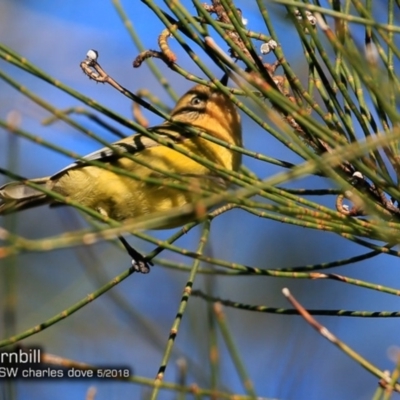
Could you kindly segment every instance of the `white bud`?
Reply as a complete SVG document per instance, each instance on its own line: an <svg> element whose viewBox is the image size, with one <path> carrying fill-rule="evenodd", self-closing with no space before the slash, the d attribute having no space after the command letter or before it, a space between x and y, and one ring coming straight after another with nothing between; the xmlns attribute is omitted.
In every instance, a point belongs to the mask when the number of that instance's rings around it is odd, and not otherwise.
<svg viewBox="0 0 400 400"><path fill-rule="evenodd" d="M263 54L267 54L273 50L278 46L277 42L271 39L267 42L262 44L260 48L261 53Z"/></svg>
<svg viewBox="0 0 400 400"><path fill-rule="evenodd" d="M362 179L364 179L364 177L361 172L357 171L353 173L352 177Z"/></svg>
<svg viewBox="0 0 400 400"><path fill-rule="evenodd" d="M95 50L92 49L87 52L86 57L91 60L97 60L98 56L98 52Z"/></svg>
<svg viewBox="0 0 400 400"><path fill-rule="evenodd" d="M317 20L316 18L310 11L306 10L305 13L306 16L308 20L311 25L316 25ZM303 18L301 12L297 9L296 9L294 13L295 16L300 22Z"/></svg>
<svg viewBox="0 0 400 400"><path fill-rule="evenodd" d="M312 26L316 25L317 20L315 16L312 15L307 17L311 25L314 25Z"/></svg>

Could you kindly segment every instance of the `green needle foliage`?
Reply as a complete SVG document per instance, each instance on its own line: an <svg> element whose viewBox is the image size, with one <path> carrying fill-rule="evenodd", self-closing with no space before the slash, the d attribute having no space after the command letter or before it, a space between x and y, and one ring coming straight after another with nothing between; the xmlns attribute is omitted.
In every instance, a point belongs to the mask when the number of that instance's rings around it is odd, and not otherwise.
<svg viewBox="0 0 400 400"><path fill-rule="evenodd" d="M256 151L246 147L235 147L193 128L189 129L192 134L231 148L242 154L244 162L240 172L226 170L189 152L179 151L214 170L233 184L230 190L199 188L210 195L203 203L121 224L49 190L46 194L79 210L90 226L30 240L16 227L17 216L0 219L0 261L4 263L5 300L3 307L5 327L0 347L10 346L32 337L60 322L94 301L134 273L133 267L95 284L97 288L85 297L64 306L56 315L21 329L15 323L15 271L18 259L28 252L49 253L59 249L89 247L99 242L110 241L127 232L154 246L145 256L156 265L186 276L180 299L171 304L176 313L169 330L148 338L159 348L159 364L153 376L125 376L121 379L149 388L143 398L157 399L164 390L173 391L177 398L244 399L267 398L269 393L257 388L246 365L247 361L221 305L254 314L300 315L324 337L371 374L382 386L371 398L386 399L400 389L397 367L391 375L369 362L313 319L322 316L385 319L400 317L399 311L326 309L317 305L306 310L285 290L292 308L248 302L241 297L226 299L210 280L242 279L242 293L252 293L247 277L285 278L285 285L302 280L334 281L341 287L400 296L399 288L328 271L328 269L342 267L388 255L394 260L400 257L400 115L398 108L400 81L397 75L400 54L398 18L399 4L392 0L381 2L380 19L376 20L375 2L350 0L317 1L276 0L252 2L264 27L254 32L233 0L213 0L207 4L194 0L190 2L141 0L151 10L154 21L164 26L152 40L157 50L147 49L135 28L135 16L123 8L122 2L113 0L112 4L137 49L134 68L147 68L164 93L156 93L145 87L135 94L118 83L119 79L101 68L90 78L109 84L134 103L132 120L64 84L4 44L0 43L0 59L23 71L30 80L42 80L84 104L60 110L10 74L8 68L0 68L0 79L50 113L44 124L51 126L60 119L77 131L110 148L110 142L86 127L86 118L120 138L124 136L123 129L139 132L166 146L175 147L173 143L148 130L147 115L153 114L171 121L169 103L162 100L166 96L174 102L179 97L173 81L182 79L214 87L228 95L244 115L244 141L257 129L262 139L281 146L287 160L276 156L273 146ZM316 231L321 235L336 235L364 250L355 255L337 252L337 259L282 267L248 256L248 263L212 253L224 243L213 235L214 222L233 214L235 229L247 232L237 215L245 215L259 227L272 221ZM208 366L199 386L192 385L185 378L187 371L198 377L193 354L181 352L175 338L185 326L181 323L192 297L206 306L201 325L209 340L209 349L196 349L208 353ZM80 155L26 130L12 116L0 119L0 129L12 138L18 136L60 154L81 160ZM165 239L144 232L182 214L193 215L193 221ZM234 389L220 377L219 358L222 342L242 388ZM10 138L9 160L1 160L0 173L10 179L25 180L16 167L16 148ZM289 50L282 45L281 22L290 28L294 42L301 47L301 59L294 64ZM56 360L47 354L46 363L72 368L96 370L97 365L82 364L79 360ZM189 361L181 365L181 378L177 384L164 377L167 368L175 369L173 362L179 355ZM179 240L200 225L202 229L193 247ZM114 172L153 184L161 184L161 179L141 177L113 167ZM170 173L178 182L173 186L184 191L192 190L189 179ZM113 302L132 313L131 306L114 294ZM229 87L223 86L219 80L224 73L230 75ZM155 331L144 322L134 315L144 332ZM290 249L284 238L276 253ZM195 288L202 275L205 281L204 289ZM99 161L87 161L92 166L107 167ZM42 190L34 181L28 185ZM100 57L105 66L109 61Z"/></svg>

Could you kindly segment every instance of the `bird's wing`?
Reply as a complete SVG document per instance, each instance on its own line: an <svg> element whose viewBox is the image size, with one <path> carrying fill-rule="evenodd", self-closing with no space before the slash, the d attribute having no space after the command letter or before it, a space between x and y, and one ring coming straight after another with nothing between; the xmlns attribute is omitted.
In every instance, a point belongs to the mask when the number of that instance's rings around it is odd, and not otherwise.
<svg viewBox="0 0 400 400"><path fill-rule="evenodd" d="M133 155L145 149L159 145L160 144L148 137L141 134L135 134L111 144L112 148L106 147L102 148L84 156L82 160L78 160L59 171L52 176L51 179L58 178L60 174L64 173L69 170L80 166L85 165L85 160L90 161L99 161L103 162L108 161L112 157L122 157L117 153L128 153ZM176 132L166 129L161 125L150 129L154 132L157 133L160 137L172 139L178 142L178 136Z"/></svg>

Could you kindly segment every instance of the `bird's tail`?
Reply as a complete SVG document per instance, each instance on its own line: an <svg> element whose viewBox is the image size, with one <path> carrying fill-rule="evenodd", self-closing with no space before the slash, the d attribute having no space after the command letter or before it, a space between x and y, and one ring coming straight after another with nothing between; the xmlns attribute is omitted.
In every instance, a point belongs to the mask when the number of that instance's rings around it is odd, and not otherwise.
<svg viewBox="0 0 400 400"><path fill-rule="evenodd" d="M40 191L21 182L11 182L0 187L0 215L4 215L23 210L46 204L51 202L51 200L47 195ZM46 185L49 181L49 177L43 177L45 178L32 179L30 182L46 187Z"/></svg>

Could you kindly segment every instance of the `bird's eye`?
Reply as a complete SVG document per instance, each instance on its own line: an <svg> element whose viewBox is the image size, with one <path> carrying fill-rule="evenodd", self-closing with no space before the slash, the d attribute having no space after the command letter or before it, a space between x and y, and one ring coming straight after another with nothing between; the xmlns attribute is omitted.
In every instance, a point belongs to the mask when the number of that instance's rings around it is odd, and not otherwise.
<svg viewBox="0 0 400 400"><path fill-rule="evenodd" d="M206 99L199 97L201 96L196 96L191 99L190 104L194 106L198 106L204 104L205 100Z"/></svg>

